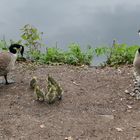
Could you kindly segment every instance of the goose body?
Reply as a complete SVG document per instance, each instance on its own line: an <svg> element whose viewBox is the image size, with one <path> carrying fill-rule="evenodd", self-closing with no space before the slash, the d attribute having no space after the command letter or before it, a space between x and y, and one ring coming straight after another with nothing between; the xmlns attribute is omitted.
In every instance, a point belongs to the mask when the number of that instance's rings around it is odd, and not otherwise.
<svg viewBox="0 0 140 140"><path fill-rule="evenodd" d="M15 62L17 58L17 54L12 54L9 52L1 52L0 55L0 76L3 76L10 72L10 71L14 69Z"/></svg>
<svg viewBox="0 0 140 140"><path fill-rule="evenodd" d="M22 45L14 44L12 44L9 48L9 52L0 52L0 76L4 76L6 83L6 84L10 84L9 83L7 80L7 75L10 71L14 69L15 62L17 58L17 54L19 49L21 54L23 57L24 47Z"/></svg>
<svg viewBox="0 0 140 140"><path fill-rule="evenodd" d="M136 73L136 74L140 76L140 48L136 51L133 63L134 69L134 70Z"/></svg>

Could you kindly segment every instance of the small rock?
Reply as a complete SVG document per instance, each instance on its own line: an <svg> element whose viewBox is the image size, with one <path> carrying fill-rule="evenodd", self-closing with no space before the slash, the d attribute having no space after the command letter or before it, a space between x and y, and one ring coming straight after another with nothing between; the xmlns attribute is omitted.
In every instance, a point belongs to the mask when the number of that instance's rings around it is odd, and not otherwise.
<svg viewBox="0 0 140 140"><path fill-rule="evenodd" d="M39 128L44 128L46 126L43 124L39 126L41 127Z"/></svg>
<svg viewBox="0 0 140 140"><path fill-rule="evenodd" d="M73 140L73 138L71 137L65 137L65 140Z"/></svg>
<svg viewBox="0 0 140 140"><path fill-rule="evenodd" d="M130 109L132 109L132 106L128 105L126 106Z"/></svg>
<svg viewBox="0 0 140 140"><path fill-rule="evenodd" d="M65 140L72 140L74 139L70 136L71 137L65 137Z"/></svg>
<svg viewBox="0 0 140 140"><path fill-rule="evenodd" d="M124 130L121 128L115 128L118 132L122 132Z"/></svg>
<svg viewBox="0 0 140 140"><path fill-rule="evenodd" d="M125 90L125 93L127 94L131 93L127 90Z"/></svg>

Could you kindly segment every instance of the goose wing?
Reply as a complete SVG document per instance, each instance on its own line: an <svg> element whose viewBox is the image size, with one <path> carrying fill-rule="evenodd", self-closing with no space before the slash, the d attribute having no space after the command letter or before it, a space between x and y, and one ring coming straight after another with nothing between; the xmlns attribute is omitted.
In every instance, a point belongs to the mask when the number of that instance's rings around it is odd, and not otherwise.
<svg viewBox="0 0 140 140"><path fill-rule="evenodd" d="M9 70L9 65L11 61L11 55L13 55L8 52L1 52L0 55L0 74L5 73L7 73Z"/></svg>

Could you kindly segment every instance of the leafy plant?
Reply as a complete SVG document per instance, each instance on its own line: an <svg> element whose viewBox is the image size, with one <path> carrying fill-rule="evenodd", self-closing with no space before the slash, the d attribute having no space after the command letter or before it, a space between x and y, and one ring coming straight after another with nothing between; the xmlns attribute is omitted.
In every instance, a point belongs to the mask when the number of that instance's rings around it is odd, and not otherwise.
<svg viewBox="0 0 140 140"><path fill-rule="evenodd" d="M4 36L2 40L0 40L0 49L3 50L8 50L8 45L5 39L5 38Z"/></svg>
<svg viewBox="0 0 140 140"><path fill-rule="evenodd" d="M42 37L40 36L44 33L38 31L37 28L34 27L28 24L26 25L21 29L22 33L21 36L24 46L28 46L29 48L28 52L30 57L32 58L36 55L34 54L38 54L38 51L41 46Z"/></svg>
<svg viewBox="0 0 140 140"><path fill-rule="evenodd" d="M91 47L87 47L89 48L83 52L78 44L71 44L69 47L69 49L67 53L66 54L65 59L66 63L74 65L80 65L84 64L89 65L91 62L93 58L93 49Z"/></svg>
<svg viewBox="0 0 140 140"><path fill-rule="evenodd" d="M60 49L56 48L48 48L45 54L42 54L41 59L44 63L49 63L47 64L52 63L57 63L64 62L64 55L65 55Z"/></svg>
<svg viewBox="0 0 140 140"><path fill-rule="evenodd" d="M106 62L108 65L112 66L124 64L132 64L133 62L134 57L136 50L140 47L136 45L132 46L128 46L125 44L119 44L121 45L116 46L118 47L110 48L110 52L111 54L108 58Z"/></svg>
<svg viewBox="0 0 140 140"><path fill-rule="evenodd" d="M93 53L92 48L88 48L88 49L85 53L81 51L81 49L79 45L76 45L74 44L69 47L68 51L63 51L57 48L48 48L46 52L44 53L38 52L40 53L34 53L34 55L33 55L35 60L40 62L43 63L51 64L54 63L62 64L79 65L84 65L82 64L89 65L91 62L93 57Z"/></svg>
<svg viewBox="0 0 140 140"><path fill-rule="evenodd" d="M52 63L63 63L73 65L84 65L82 64L90 65L93 60L94 55L95 56L99 57L102 56L102 55L107 57L107 59L105 63L106 64L110 66L115 66L123 64L130 64L133 62L135 51L140 47L136 45L132 46L129 46L125 44L117 44L115 40L113 42L113 47L101 47L93 48L90 46L88 46L87 50L82 50L79 44L74 43L69 45L67 51L63 51L57 48L58 47L51 48L47 48L46 52L41 52L41 51L42 42L41 44L42 38L41 36L43 34L40 32L34 27L28 24L21 29L22 30L22 34L21 36L23 43L24 41L24 46L28 46L29 48L28 53L28 57L36 61L43 63L51 64ZM5 48L6 47L1 47L2 46L4 45L4 42L0 42L0 49L1 48Z"/></svg>

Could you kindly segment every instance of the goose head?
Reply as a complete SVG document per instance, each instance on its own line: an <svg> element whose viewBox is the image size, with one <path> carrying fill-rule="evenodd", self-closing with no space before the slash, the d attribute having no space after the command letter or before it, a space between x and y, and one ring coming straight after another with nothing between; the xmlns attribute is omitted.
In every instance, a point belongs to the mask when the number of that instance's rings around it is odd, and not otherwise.
<svg viewBox="0 0 140 140"><path fill-rule="evenodd" d="M19 51L20 53L23 58L24 48L22 45L16 44L11 44L10 48L9 46L9 51L14 54L17 54Z"/></svg>
<svg viewBox="0 0 140 140"><path fill-rule="evenodd" d="M140 30L138 30L138 34L140 37Z"/></svg>

